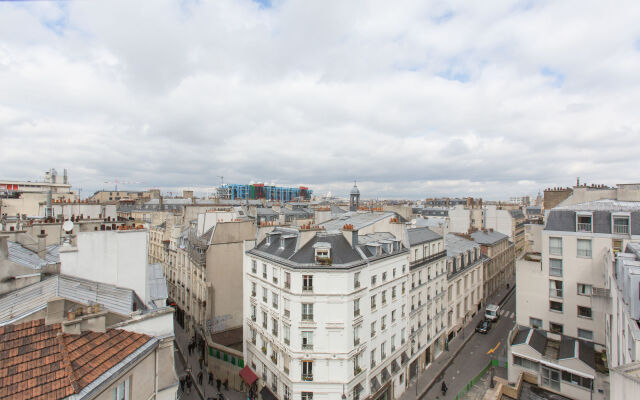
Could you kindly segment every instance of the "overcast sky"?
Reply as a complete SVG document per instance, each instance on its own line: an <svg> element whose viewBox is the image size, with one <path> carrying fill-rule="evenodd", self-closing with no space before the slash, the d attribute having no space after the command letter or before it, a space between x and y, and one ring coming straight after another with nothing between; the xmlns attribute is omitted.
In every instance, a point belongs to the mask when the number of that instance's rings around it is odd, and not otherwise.
<svg viewBox="0 0 640 400"><path fill-rule="evenodd" d="M640 181L640 2L622 1L343 1L157 0L137 1L0 2L0 178L37 179L49 168L68 168L72 185L83 188L82 197L116 179L143 183L119 188L159 187L171 192L184 187L204 188L219 185L221 175L229 183L268 182L283 185L307 185L320 194L346 195L356 178L364 198L420 198L443 195L497 198L536 193L547 186L572 185L579 175L582 181L611 184Z"/></svg>

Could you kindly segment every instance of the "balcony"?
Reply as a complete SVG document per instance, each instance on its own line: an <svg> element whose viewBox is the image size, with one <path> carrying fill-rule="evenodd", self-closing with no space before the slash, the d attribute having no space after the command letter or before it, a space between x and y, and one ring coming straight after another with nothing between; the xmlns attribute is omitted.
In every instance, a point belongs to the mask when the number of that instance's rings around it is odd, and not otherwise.
<svg viewBox="0 0 640 400"><path fill-rule="evenodd" d="M305 350L313 350L313 344L302 344L302 349Z"/></svg>
<svg viewBox="0 0 640 400"><path fill-rule="evenodd" d="M301 377L302 381L313 381L313 374L305 374L303 373Z"/></svg>
<svg viewBox="0 0 640 400"><path fill-rule="evenodd" d="M618 234L629 234L629 225L619 224L614 224L613 229L613 233Z"/></svg>
<svg viewBox="0 0 640 400"><path fill-rule="evenodd" d="M302 291L305 292L311 292L313 291L313 287L311 286L303 286Z"/></svg>
<svg viewBox="0 0 640 400"><path fill-rule="evenodd" d="M313 314L302 314L302 321L306 321L313 322Z"/></svg>
<svg viewBox="0 0 640 400"><path fill-rule="evenodd" d="M364 370L358 366L357 365L354 369L354 376L356 376L362 372Z"/></svg>
<svg viewBox="0 0 640 400"><path fill-rule="evenodd" d="M590 223L577 223L577 231L580 232L591 232L592 230L592 224Z"/></svg>
<svg viewBox="0 0 640 400"><path fill-rule="evenodd" d="M360 315L360 309L355 309L354 312L354 317L359 317Z"/></svg>

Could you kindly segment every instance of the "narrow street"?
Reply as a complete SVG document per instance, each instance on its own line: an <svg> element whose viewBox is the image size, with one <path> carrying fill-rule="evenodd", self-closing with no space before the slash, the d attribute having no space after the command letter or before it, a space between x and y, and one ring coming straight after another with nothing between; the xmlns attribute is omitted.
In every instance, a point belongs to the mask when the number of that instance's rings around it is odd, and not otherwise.
<svg viewBox="0 0 640 400"><path fill-rule="evenodd" d="M493 324L491 330L486 334L475 333L475 325L470 325L466 328L467 334L473 334L472 338L466 343L458 355L454 358L452 362L439 377L423 399L452 399L493 359L505 360L509 332L513 327L515 319L515 292L513 292L503 305L498 323ZM506 368L495 368L495 375L506 377ZM444 379L448 389L446 396L441 393L441 383Z"/></svg>

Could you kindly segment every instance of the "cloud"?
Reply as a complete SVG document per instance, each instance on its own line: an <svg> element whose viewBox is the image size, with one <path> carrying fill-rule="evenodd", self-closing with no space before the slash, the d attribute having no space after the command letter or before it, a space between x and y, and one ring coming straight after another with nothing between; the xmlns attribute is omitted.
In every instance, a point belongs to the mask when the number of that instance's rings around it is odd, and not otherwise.
<svg viewBox="0 0 640 400"><path fill-rule="evenodd" d="M613 8L601 2L501 1L491 3L422 1L351 3L336 0L315 4L294 0L254 1L145 0L137 2L100 0L89 2L0 2L0 170L5 178L35 179L50 167L69 168L71 183L83 187L83 194L104 187L103 181L117 179L145 182L143 186L170 188L215 186L223 175L226 182L273 181L285 185L307 184L320 193L346 194L357 178L364 197L414 198L471 194L491 199L534 193L545 187L569 185L578 175L585 181L611 184L636 180L640 131L639 21L640 5L630 0Z"/></svg>

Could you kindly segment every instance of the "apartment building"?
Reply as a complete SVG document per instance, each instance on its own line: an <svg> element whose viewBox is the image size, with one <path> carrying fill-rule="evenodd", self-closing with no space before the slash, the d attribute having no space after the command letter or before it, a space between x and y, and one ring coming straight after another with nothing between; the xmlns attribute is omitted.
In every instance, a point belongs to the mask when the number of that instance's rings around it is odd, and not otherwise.
<svg viewBox="0 0 640 400"><path fill-rule="evenodd" d="M486 205L484 208L484 229L491 230L502 233L508 236L510 240L514 243L516 255L520 254L524 251L525 245L525 225L526 219L522 210L518 208L513 209L513 206L497 205Z"/></svg>
<svg viewBox="0 0 640 400"><path fill-rule="evenodd" d="M413 228L407 230L409 249L410 280L409 301L410 306L409 319L410 338L412 343L411 348L411 356L408 369L409 380L415 378L436 358L440 355L445 346L446 313L447 307L446 299L447 283L447 277L446 252L443 237L427 228Z"/></svg>
<svg viewBox="0 0 640 400"><path fill-rule="evenodd" d="M515 282L515 247L507 235L495 231L487 230L474 232L470 235L473 240L480 245L481 251L486 258L483 269L483 294L485 303L491 297L499 290L508 285L512 287Z"/></svg>
<svg viewBox="0 0 640 400"><path fill-rule="evenodd" d="M605 273L607 264L611 265L613 253L622 251L630 241L640 239L640 203L614 200L598 200L592 202L554 207L549 213L546 224L541 233L541 255L528 254L517 261L517 278L516 321L519 326L528 326L540 331L549 346L563 346L565 342L578 343L573 355L579 354L583 364L573 372L588 381L574 380L568 365L560 361L564 358L552 352L540 351L537 358L530 354L528 360L541 364L548 363L544 369L540 365L538 377L540 387L574 398L588 399L602 388L597 365L604 364L604 350L611 340L607 338L613 328L606 304L610 293L605 289L614 284ZM609 357L618 357L610 353ZM509 362L518 362L515 358Z"/></svg>
<svg viewBox="0 0 640 400"><path fill-rule="evenodd" d="M262 390L285 400L322 398L375 399L397 398L405 389L411 344L408 330L410 286L409 251L398 237L388 232L360 234L355 226L345 223L341 230L328 231L276 227L245 254L244 265L244 334L245 340L244 353L246 364L261 377Z"/></svg>
<svg viewBox="0 0 640 400"><path fill-rule="evenodd" d="M611 382L610 398L617 400L628 399L636 395L640 389L640 242L634 241L627 244L624 252L611 253L610 257L605 258L603 264L607 285L604 290L599 293L602 304L606 309L605 331L608 366L610 370Z"/></svg>
<svg viewBox="0 0 640 400"><path fill-rule="evenodd" d="M447 319L447 340L451 340L482 307L483 295L483 266L485 258L482 253L480 245L471 240L456 234L446 234L445 241L448 260L447 271L447 302L448 306Z"/></svg>

